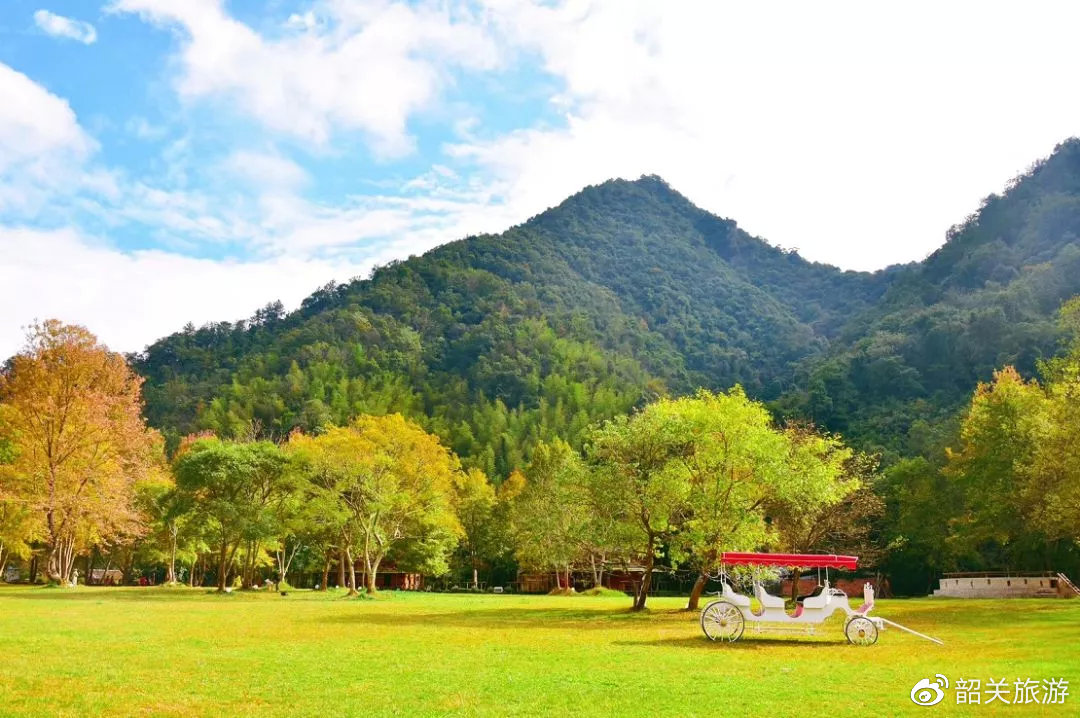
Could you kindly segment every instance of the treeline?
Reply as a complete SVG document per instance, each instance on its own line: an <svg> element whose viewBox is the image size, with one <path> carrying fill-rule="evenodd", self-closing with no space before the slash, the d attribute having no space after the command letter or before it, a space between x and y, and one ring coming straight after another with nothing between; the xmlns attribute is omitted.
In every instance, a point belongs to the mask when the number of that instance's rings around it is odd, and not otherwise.
<svg viewBox="0 0 1080 718"><path fill-rule="evenodd" d="M310 434L295 430L283 442L227 440L208 435L187 436L166 462L160 437L139 418L138 378L84 329L49 322L36 328L29 347L11 362L0 385L4 458L0 471L0 539L5 553L23 558L40 552L50 581L72 584L78 557L104 556L106 561L165 567L166 581L176 584L184 567L192 583L213 572L218 590L257 587L266 576L285 586L292 571L321 569L324 588L332 565L343 568L350 593L359 591L358 564L366 592L376 593L376 576L386 561L398 569L437 577L454 571L475 586L481 573L501 563L564 575L588 567L598 586L612 566L641 567L643 576L633 606L644 608L654 568L692 568L701 578L690 601L694 604L722 549L773 546L802 550L841 548L844 541L864 541L868 533L852 529L860 518L849 515L828 534L805 531L810 516L825 523L866 487L872 465L833 438L805 426L776 427L768 411L740 390L652 402L638 411L587 427L581 451L559 439L538 442L530 460L497 486L479 468L464 469L456 455L433 435L398 414L359 416L344 426L327 425Z"/></svg>
<svg viewBox="0 0 1080 718"><path fill-rule="evenodd" d="M938 573L949 570L1062 570L1076 575L1080 570L1080 327L1080 297L1069 301L1060 312L1061 330L1072 342L1061 356L1039 363L1043 381L1024 379L1011 365L995 372L992 381L979 384L947 447L939 454L902 460L886 470L880 489L889 506L887 528L892 548L887 566L901 581L902 591L923 592Z"/></svg>
<svg viewBox="0 0 1080 718"><path fill-rule="evenodd" d="M69 584L79 566L163 572L168 582L253 587L268 579L283 585L298 573L319 575L325 589L332 569L351 591L373 591L380 566L444 578L446 584L478 586L482 578L509 582L519 570L556 573L565 587L572 573L588 573L597 586L612 569L641 571L635 605L643 607L654 570L696 574L692 606L724 550L765 549L856 553L865 567L886 575L897 593L925 593L942 571L962 569L1075 570L1080 566L1080 460L1075 439L1080 429L1080 297L1061 309L1059 330L1072 341L1062 356L1040 363L1043 381L1027 380L1009 366L978 387L938 454L899 461L879 470L877 458L854 450L808 424L784 422L739 388L658 400L582 427L577 444L537 435L531 451L504 478L467 464L439 437L399 413L361 414L340 425L327 421L309 431L295 429L279 441L204 433L185 436L171 452L141 418L140 377L85 330L51 321L37 327L26 350L12 359L0 375L0 568L11 558L36 561L50 581Z"/></svg>

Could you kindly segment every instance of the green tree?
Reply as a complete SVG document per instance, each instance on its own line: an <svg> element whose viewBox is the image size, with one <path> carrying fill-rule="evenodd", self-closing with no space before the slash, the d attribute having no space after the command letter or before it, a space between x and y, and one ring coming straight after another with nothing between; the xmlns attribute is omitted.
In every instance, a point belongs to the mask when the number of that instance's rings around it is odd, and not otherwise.
<svg viewBox="0 0 1080 718"><path fill-rule="evenodd" d="M944 472L955 484L963 498L963 510L953 517L950 538L954 553L970 560L991 563L1003 561L1015 569L1024 556L1044 540L1031 527L1032 493L1028 487L1034 457L1050 417L1046 395L1037 382L1024 380L1011 366L994 373L993 382L978 385L962 424L957 449L948 451Z"/></svg>
<svg viewBox="0 0 1080 718"><path fill-rule="evenodd" d="M269 442L236 443L212 439L200 439L191 444L174 459L173 468L177 492L214 541L217 551L217 585L219 593L225 591L231 569L239 549L243 547L248 555L243 577L245 588L251 585L251 571L262 546L276 538L281 528L275 510L277 504L292 491L289 460L279 447Z"/></svg>
<svg viewBox="0 0 1080 718"><path fill-rule="evenodd" d="M462 529L461 548L467 559L471 573L471 585L474 589L479 588L479 570L483 563L495 557L499 550L499 532L496 523L496 509L498 502L495 489L483 472L478 469L471 469L460 474L455 486L456 494L456 512Z"/></svg>
<svg viewBox="0 0 1080 718"><path fill-rule="evenodd" d="M532 459L524 472L525 483L513 506L513 524L515 528L516 555L519 565L528 569L553 570L560 576L560 581L568 590L572 588L571 572L573 565L581 558L581 542L585 534L588 521L588 499L586 483L586 468L579 454L564 441L556 439L549 443L541 443L534 450Z"/></svg>
<svg viewBox="0 0 1080 718"><path fill-rule="evenodd" d="M594 485L597 494L622 510L622 518L630 529L627 534L633 554L643 562L643 577L633 601L634 610L644 610L659 552L674 541L692 513L689 501L692 487L685 460L692 452L688 428L678 414L668 411L667 402L661 401L647 406L635 415L617 417L596 427L589 437L589 455L597 473Z"/></svg>
<svg viewBox="0 0 1080 718"><path fill-rule="evenodd" d="M776 534L775 542L782 551L793 553L833 553L858 555L862 569L872 567L881 559L882 548L875 531L876 523L884 513L885 502L874 491L872 482L877 463L872 457L854 454L845 448L833 437L821 437L801 427L787 433L798 455L791 468L802 481L786 498L778 497L767 502L767 511ZM795 567L792 574L791 600L797 599L800 569ZM818 492L801 493L806 484L818 487Z"/></svg>
<svg viewBox="0 0 1080 718"><path fill-rule="evenodd" d="M727 393L700 392L695 396L660 403L656 409L682 430L685 449L679 460L689 480L688 518L673 545L678 548L680 557L698 569L699 573L688 602L688 610L696 609L708 574L718 566L721 553L725 550L748 549L764 545L767 539L764 506L769 499L797 494L785 489L785 482L796 482L796 471L789 471L788 460L796 455L782 434L773 428L770 414L762 405L747 398L740 386ZM817 482L809 481L808 485L817 488Z"/></svg>
<svg viewBox="0 0 1080 718"><path fill-rule="evenodd" d="M1060 313L1061 324L1068 338L1068 353L1044 365L1044 373L1047 377L1046 396L1047 421L1039 435L1030 470L1024 500L1026 505L1033 506L1032 521L1053 541L1068 541L1080 547L1080 440L1080 359L1080 296L1064 305Z"/></svg>

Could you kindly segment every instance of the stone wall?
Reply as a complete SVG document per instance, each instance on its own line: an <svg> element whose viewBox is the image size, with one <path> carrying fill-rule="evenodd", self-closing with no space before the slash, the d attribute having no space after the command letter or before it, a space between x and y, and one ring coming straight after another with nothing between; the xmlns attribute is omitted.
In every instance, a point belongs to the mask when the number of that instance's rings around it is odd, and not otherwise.
<svg viewBox="0 0 1080 718"><path fill-rule="evenodd" d="M932 596L964 598L1006 598L1067 597L1075 594L1071 587L1065 582L1053 576L962 576L956 577L946 576L940 580L938 588Z"/></svg>

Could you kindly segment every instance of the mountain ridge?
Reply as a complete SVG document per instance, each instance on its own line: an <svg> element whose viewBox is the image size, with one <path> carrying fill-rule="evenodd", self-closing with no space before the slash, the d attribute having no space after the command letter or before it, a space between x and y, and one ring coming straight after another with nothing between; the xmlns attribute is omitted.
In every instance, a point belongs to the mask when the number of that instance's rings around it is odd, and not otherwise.
<svg viewBox="0 0 1080 718"><path fill-rule="evenodd" d="M503 233L469 237L376 269L369 278L322 287L288 315L273 304L245 322L213 324L167 336L132 358L147 382L148 419L174 439L197 428L280 436L295 427L312 430L363 411L401 411L424 421L469 460L500 476L522 461L537 440L559 435L574 441L584 425L663 393L741 384L781 414L808 417L829 428L849 433L864 447L899 454L912 449L911 429L918 421L946 417L975 383L1000 363L1014 363L1028 373L1057 346L1052 314L1062 299L1080 292L1080 140L1068 140L951 231L945 245L925 260L869 272L844 270L807 259L744 232L735 222L701 210L656 175L592 185ZM949 331L962 351L945 345Z"/></svg>

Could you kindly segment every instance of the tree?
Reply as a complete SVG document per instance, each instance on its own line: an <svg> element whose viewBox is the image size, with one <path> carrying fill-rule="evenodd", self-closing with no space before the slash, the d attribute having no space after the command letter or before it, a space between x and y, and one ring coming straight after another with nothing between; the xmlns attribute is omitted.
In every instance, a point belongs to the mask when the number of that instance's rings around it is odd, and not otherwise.
<svg viewBox="0 0 1080 718"><path fill-rule="evenodd" d="M4 571L10 558L25 558L31 554L31 544L35 537L35 522L32 514L25 506L16 500L0 497L0 580L3 580Z"/></svg>
<svg viewBox="0 0 1080 718"><path fill-rule="evenodd" d="M568 590L572 588L571 567L581 557L581 544L588 520L588 497L585 477L587 470L579 454L565 442L557 439L551 442L538 444L524 473L526 483L513 504L516 556L520 565L530 569L553 570L560 576L560 583Z"/></svg>
<svg viewBox="0 0 1080 718"><path fill-rule="evenodd" d="M767 513L776 532L776 542L782 551L793 553L833 553L858 555L862 567L874 566L882 549L875 539L874 524L884 514L884 501L873 492L870 482L877 465L872 457L840 449L827 438L816 449L810 448L810 462L824 473L817 479L830 490L823 495L808 498L800 496L795 500L772 500L767 505ZM797 599L801 570L794 566L791 583L791 600ZM799 444L805 446L807 438L799 428L793 438ZM816 444L818 438L811 437L809 443Z"/></svg>
<svg viewBox="0 0 1080 718"><path fill-rule="evenodd" d="M219 593L225 591L229 574L238 550L243 546L248 556L243 578L245 588L251 585L251 570L262 546L279 536L278 516L274 510L276 504L293 492L288 459L278 446L269 442L236 443L204 438L193 442L174 459L173 470L177 489L183 501L189 505L196 519L214 539L218 556L217 585Z"/></svg>
<svg viewBox="0 0 1080 718"><path fill-rule="evenodd" d="M332 427L317 437L294 431L285 447L306 481L309 524L309 532L323 545L325 570L320 586L325 590L332 556L336 551L339 561L339 578L344 576L347 565L349 594L354 596L357 591L353 553L356 548L356 524L352 520L354 515L345 497L352 492L362 493L362 486L367 474L367 464L364 453L370 448L360 435L347 429Z"/></svg>
<svg viewBox="0 0 1080 718"><path fill-rule="evenodd" d="M14 461L15 449L9 433L9 429L3 421L3 412L0 408L0 580L3 580L3 575L9 559L13 557L24 558L31 554L31 544L36 538L37 525L29 506L13 493L4 493L14 489L10 470L6 468Z"/></svg>
<svg viewBox="0 0 1080 718"><path fill-rule="evenodd" d="M1024 502L1033 508L1031 520L1052 540L1067 540L1080 547L1080 447L1077 438L1080 434L1080 297L1075 297L1064 305L1060 312L1060 323L1067 336L1068 353L1045 364L1042 368L1047 380L1045 392L1047 421L1040 432L1028 476Z"/></svg>
<svg viewBox="0 0 1080 718"><path fill-rule="evenodd" d="M633 553L643 561L643 578L634 598L633 610L643 610L645 606L659 552L674 540L691 514L689 502L691 482L684 460L691 451L687 428L678 416L666 410L666 399L646 407L634 415L617 417L595 428L588 439L589 456L596 470L595 491L612 505L622 508L622 520L628 524Z"/></svg>
<svg viewBox="0 0 1080 718"><path fill-rule="evenodd" d="M475 589L479 588L479 569L485 559L492 557L497 550L497 538L498 534L495 522L497 499L495 490L483 472L478 469L472 469L460 474L456 483L456 512L462 531L461 547L467 558L471 571L471 586Z"/></svg>
<svg viewBox="0 0 1080 718"><path fill-rule="evenodd" d="M949 543L950 520L963 507L964 497L956 483L946 478L939 467L921 456L897 462L884 471L878 487L886 506L885 519L882 523L883 542L888 550L885 559L884 567L890 576L893 590L899 594L921 594L929 591L933 582L942 571L949 570L954 561Z"/></svg>
<svg viewBox="0 0 1080 718"><path fill-rule="evenodd" d="M764 504L781 496L798 495L786 486L802 479L790 460L795 453L783 434L774 429L770 415L764 406L747 398L740 386L727 393L699 392L696 396L665 402L657 407L683 434L685 451L680 461L686 472L690 488L688 498L689 516L674 546L699 572L687 604L687 610L696 610L709 573L718 567L722 551L754 548L766 543L767 533L764 512ZM807 484L815 489L817 482L808 477Z"/></svg>
<svg viewBox="0 0 1080 718"><path fill-rule="evenodd" d="M158 464L162 456L160 436L146 427L141 415L140 388L143 380L131 371L121 356L110 352L85 329L51 320L31 327L26 348L12 359L0 377L0 407L13 444L14 460L3 468L3 492L31 511L47 546L47 575L52 582L70 583L76 556L84 547L140 532L142 523L134 505L135 484Z"/></svg>
<svg viewBox="0 0 1080 718"><path fill-rule="evenodd" d="M950 539L956 554L974 557L981 552L984 561L1013 563L1044 540L1032 531L1031 518L1035 497L1028 489L1030 471L1040 439L1050 419L1049 408L1044 391L1034 380L1026 381L1011 366L994 373L992 383L979 383L961 426L958 450L947 450L947 463L944 472L956 485L963 498L963 511L953 519ZM1001 551L1000 558L991 552Z"/></svg>
<svg viewBox="0 0 1080 718"><path fill-rule="evenodd" d="M1080 547L1080 438L1080 361L1074 360L1071 365L1062 367L1059 379L1048 386L1048 423L1039 439L1032 461L1024 503L1034 507L1031 520L1051 541L1066 540Z"/></svg>
<svg viewBox="0 0 1080 718"><path fill-rule="evenodd" d="M361 416L346 428L331 427L316 438L294 433L289 442L290 451L295 452L312 481L320 486L325 500L335 503L344 519L341 525L343 542L351 573L353 569L352 550L359 547L364 560L365 590L370 594L377 593L376 578L381 562L390 554L403 566L439 576L448 569L447 558L461 529L453 512L454 486L461 471L458 459L418 425L396 414L385 416ZM355 590L355 576L350 579L351 590Z"/></svg>

